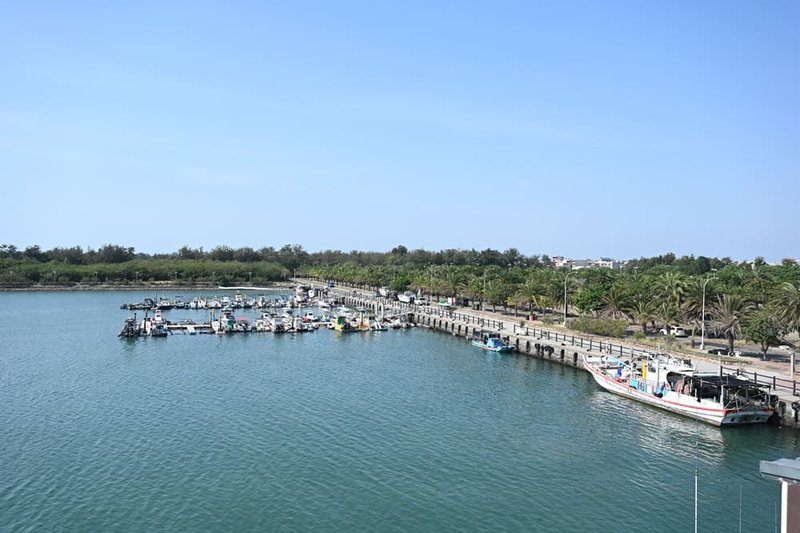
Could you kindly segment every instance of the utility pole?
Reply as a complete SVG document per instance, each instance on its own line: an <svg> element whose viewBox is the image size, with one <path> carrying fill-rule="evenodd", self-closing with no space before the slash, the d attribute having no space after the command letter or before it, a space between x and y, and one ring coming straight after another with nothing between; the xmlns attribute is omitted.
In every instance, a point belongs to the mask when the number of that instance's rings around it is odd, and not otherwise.
<svg viewBox="0 0 800 533"><path fill-rule="evenodd" d="M564 313L563 324L566 328L567 322L567 307L568 302L567 285L567 281L569 277L573 272L571 271L565 275L564 282Z"/></svg>
<svg viewBox="0 0 800 533"><path fill-rule="evenodd" d="M702 298L701 323L701 337L700 350L703 351L704 349L705 327L705 311L706 289L707 284L712 280L716 278L716 273L717 269L711 269L712 273L712 277L707 278L703 283Z"/></svg>

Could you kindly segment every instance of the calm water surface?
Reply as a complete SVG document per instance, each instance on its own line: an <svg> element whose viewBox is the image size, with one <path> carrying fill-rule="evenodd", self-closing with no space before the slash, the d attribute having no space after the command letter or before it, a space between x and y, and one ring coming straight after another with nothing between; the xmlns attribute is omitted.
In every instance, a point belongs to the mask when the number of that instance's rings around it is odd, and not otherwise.
<svg viewBox="0 0 800 533"><path fill-rule="evenodd" d="M118 309L122 302L143 300L145 293L0 293L0 529L14 531L500 531L692 531L693 523L694 468L699 465L701 532L738 531L741 513L742 531L773 531L780 498L779 484L760 479L757 461L799 456L800 433L770 427L718 429L656 411L599 390L587 373L520 356L489 355L458 338L421 329L344 335L324 330L302 335L174 335L164 339L121 340L116 336L129 312ZM205 313L173 310L167 318L204 320Z"/></svg>

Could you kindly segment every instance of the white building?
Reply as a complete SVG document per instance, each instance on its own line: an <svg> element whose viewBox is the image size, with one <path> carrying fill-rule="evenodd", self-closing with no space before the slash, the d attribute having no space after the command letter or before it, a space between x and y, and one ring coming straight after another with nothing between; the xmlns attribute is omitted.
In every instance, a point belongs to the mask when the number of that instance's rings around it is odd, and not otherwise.
<svg viewBox="0 0 800 533"><path fill-rule="evenodd" d="M588 259L571 259L559 256L552 257L553 263L556 268L566 268L576 270L586 268L607 268L615 270L619 270L624 266L624 262L616 260L612 258L601 258L596 260Z"/></svg>

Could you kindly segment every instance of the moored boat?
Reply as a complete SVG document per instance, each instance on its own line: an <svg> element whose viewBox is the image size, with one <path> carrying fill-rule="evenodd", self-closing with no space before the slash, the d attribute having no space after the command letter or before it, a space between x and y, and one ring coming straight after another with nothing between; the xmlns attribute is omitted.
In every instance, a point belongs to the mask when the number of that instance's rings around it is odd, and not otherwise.
<svg viewBox="0 0 800 533"><path fill-rule="evenodd" d="M118 335L119 337L132 338L138 337L142 335L142 329L136 318L135 312L134 315L126 319L122 329Z"/></svg>
<svg viewBox="0 0 800 533"><path fill-rule="evenodd" d="M163 317L160 310L156 309L154 312L154 316L149 318L146 315L140 327L143 336L158 337L165 337L170 333L167 327L168 323Z"/></svg>
<svg viewBox="0 0 800 533"><path fill-rule="evenodd" d="M485 350L501 353L507 353L513 350L512 346L510 346L504 343L499 333L484 331L474 331L471 345L479 347Z"/></svg>
<svg viewBox="0 0 800 533"><path fill-rule="evenodd" d="M643 361L640 367L631 366L628 362L608 356L591 356L583 354L583 366L602 388L615 394L717 426L722 426L764 423L773 415L777 397L769 394L764 386L731 374L696 372L692 366L673 358L658 356Z"/></svg>
<svg viewBox="0 0 800 533"><path fill-rule="evenodd" d="M406 303L411 303L414 301L415 297L414 293L409 291L405 291L405 292L397 294L397 298L399 302Z"/></svg>

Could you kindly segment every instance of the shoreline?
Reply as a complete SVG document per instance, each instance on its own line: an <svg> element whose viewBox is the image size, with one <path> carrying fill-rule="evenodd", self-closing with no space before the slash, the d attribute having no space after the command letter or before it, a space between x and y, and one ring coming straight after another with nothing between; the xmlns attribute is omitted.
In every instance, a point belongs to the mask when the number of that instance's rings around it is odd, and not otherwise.
<svg viewBox="0 0 800 533"><path fill-rule="evenodd" d="M295 283L286 281L268 283L267 286L254 286L250 288L245 285L238 286L234 289L228 288L221 288L216 284L188 284L184 285L166 284L140 284L136 285L126 284L111 284L107 283L93 284L58 285L39 285L14 287L6 286L0 286L0 292L79 292L83 291L90 292L135 291L162 291L166 290L175 291L200 291L213 290L217 291L234 290L251 290L255 291L267 289L288 289L294 287Z"/></svg>

